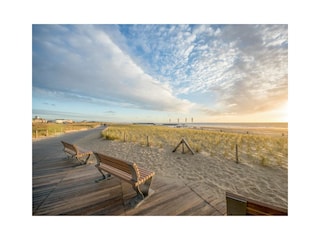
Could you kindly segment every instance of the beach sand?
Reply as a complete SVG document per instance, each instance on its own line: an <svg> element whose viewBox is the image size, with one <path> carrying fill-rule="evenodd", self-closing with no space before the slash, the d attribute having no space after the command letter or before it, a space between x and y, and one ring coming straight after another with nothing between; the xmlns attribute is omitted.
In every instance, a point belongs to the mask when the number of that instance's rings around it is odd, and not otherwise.
<svg viewBox="0 0 320 240"><path fill-rule="evenodd" d="M226 191L232 192L254 200L280 207L288 208L288 170L283 168L277 168L259 165L250 165L207 155L202 153L196 153L193 155L189 152L182 153L180 147L176 152L172 152L175 146L159 148L143 146L139 144L119 141L106 140L93 135L80 139L75 143L94 151L102 153L121 159L137 163L140 166L155 171L155 177L168 177L173 180L182 181L196 193L209 203L214 198L217 202L224 200ZM91 159L91 164L95 164L95 159Z"/></svg>

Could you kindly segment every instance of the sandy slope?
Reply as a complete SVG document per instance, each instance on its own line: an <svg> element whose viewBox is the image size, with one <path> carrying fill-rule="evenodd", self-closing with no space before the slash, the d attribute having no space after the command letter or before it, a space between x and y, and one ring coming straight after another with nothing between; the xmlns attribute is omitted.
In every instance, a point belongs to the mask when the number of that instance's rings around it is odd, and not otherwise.
<svg viewBox="0 0 320 240"><path fill-rule="evenodd" d="M78 143L81 146L122 159L135 162L144 167L155 171L157 176L167 176L174 179L181 179L194 191L209 202L215 199L225 199L225 192L230 191L252 199L260 201L277 206L287 208L288 204L288 173L287 169L273 168L257 165L248 165L241 162L238 164L230 160L225 160L199 153L193 155L190 153L182 153L180 147L174 154L172 151L174 147L158 148L142 146L138 144L116 141L110 141L91 136L79 140Z"/></svg>

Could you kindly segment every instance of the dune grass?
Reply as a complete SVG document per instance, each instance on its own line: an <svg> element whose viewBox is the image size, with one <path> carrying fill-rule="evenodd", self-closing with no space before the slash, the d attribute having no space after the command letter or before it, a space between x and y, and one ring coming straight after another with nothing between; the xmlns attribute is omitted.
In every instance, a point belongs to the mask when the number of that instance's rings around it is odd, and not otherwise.
<svg viewBox="0 0 320 240"><path fill-rule="evenodd" d="M238 154L240 162L245 162L249 164L259 164L265 166L274 166L287 168L288 160L288 138L285 136L254 135L241 133L223 132L210 130L185 128L175 128L163 126L126 125L112 125L102 132L102 136L109 140L115 140L132 142L147 146L147 145L160 148L169 147L173 149L179 142L182 138L186 139L193 150L198 153L205 153L215 157L235 161L235 146L238 145Z"/></svg>
<svg viewBox="0 0 320 240"><path fill-rule="evenodd" d="M100 123L94 122L82 122L78 123L77 122L73 123L66 124L50 123L33 123L32 126L32 137L34 138L39 137L50 136L63 133L70 131L82 130L87 129L93 128L99 125L100 125Z"/></svg>

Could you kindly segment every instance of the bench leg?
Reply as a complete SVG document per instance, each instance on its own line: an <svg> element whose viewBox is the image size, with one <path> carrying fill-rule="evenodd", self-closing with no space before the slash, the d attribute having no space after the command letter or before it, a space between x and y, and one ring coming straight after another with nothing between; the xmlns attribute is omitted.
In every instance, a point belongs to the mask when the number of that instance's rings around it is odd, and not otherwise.
<svg viewBox="0 0 320 240"><path fill-rule="evenodd" d="M88 159L90 158L91 154L88 154L88 155L84 162L82 163L83 165L87 164Z"/></svg>
<svg viewBox="0 0 320 240"><path fill-rule="evenodd" d="M149 191L152 180L152 178L149 179L142 184L137 187L136 187L135 191L136 189L137 194L141 196L142 198L143 199L149 195Z"/></svg>
<svg viewBox="0 0 320 240"><path fill-rule="evenodd" d="M136 191L137 195L128 201L129 205L130 208L134 208L139 206L149 194L150 187L152 180L152 178L150 178L143 184L136 187L133 186L133 189Z"/></svg>
<svg viewBox="0 0 320 240"><path fill-rule="evenodd" d="M96 164L96 167L101 174L102 176L103 177L95 180L96 183L104 180L109 180L111 178L111 174L107 173L106 176L99 167L98 168Z"/></svg>
<svg viewBox="0 0 320 240"><path fill-rule="evenodd" d="M127 206L130 210L130 208L134 208L138 206L142 203L144 199L144 195L143 194L140 190L139 187L133 187L133 188L137 193L137 195L132 198L131 198L126 202L124 202L125 206Z"/></svg>
<svg viewBox="0 0 320 240"><path fill-rule="evenodd" d="M83 162L80 158L82 157L75 157L80 163L80 165L86 165L87 162L90 157L90 153L84 161Z"/></svg>
<svg viewBox="0 0 320 240"><path fill-rule="evenodd" d="M78 157L76 157L74 158L80 163L81 166L83 163Z"/></svg>

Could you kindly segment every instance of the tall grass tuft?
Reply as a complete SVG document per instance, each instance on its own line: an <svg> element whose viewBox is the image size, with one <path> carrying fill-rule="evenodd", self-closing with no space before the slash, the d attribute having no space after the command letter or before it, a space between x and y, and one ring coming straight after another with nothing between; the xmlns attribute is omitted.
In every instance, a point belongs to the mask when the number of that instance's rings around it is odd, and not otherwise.
<svg viewBox="0 0 320 240"><path fill-rule="evenodd" d="M288 156L288 139L280 135L278 136L254 135L245 133L235 133L223 132L212 130L195 129L187 128L175 128L164 126L123 125L110 125L107 130L102 133L106 139L113 140L122 140L125 132L127 141L139 143L142 145L147 146L146 141L148 135L150 143L153 147L165 148L166 147L174 148L182 138L186 139L195 152L207 152L210 156L233 160L235 159L234 154L235 145L238 144L239 148L238 152L242 162L250 164L260 164L264 166L278 166L287 168Z"/></svg>

